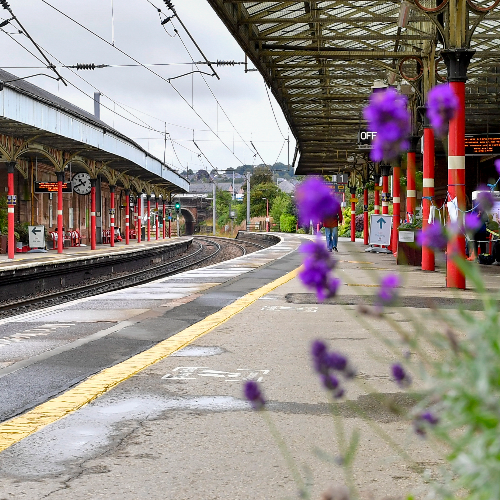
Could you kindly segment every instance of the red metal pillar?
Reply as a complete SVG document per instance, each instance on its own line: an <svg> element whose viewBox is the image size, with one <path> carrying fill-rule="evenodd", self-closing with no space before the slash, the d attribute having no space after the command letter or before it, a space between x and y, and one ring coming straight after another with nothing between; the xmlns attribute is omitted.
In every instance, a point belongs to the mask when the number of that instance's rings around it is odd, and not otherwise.
<svg viewBox="0 0 500 500"><path fill-rule="evenodd" d="M388 171L389 169L387 167L387 173L383 171L382 178L382 214L387 215L389 211L388 212L389 204L388 200L389 198L389 190L388 175Z"/></svg>
<svg viewBox="0 0 500 500"><path fill-rule="evenodd" d="M160 239L159 238L159 213L158 198L155 194L155 205L156 213L155 222L156 236L156 240Z"/></svg>
<svg viewBox="0 0 500 500"><path fill-rule="evenodd" d="M434 133L425 116L424 121L423 144L424 142L423 157L423 218L422 225L424 232L428 225L428 221L434 193L434 170L435 152ZM430 247L422 246L422 270L435 271L435 256L433 251Z"/></svg>
<svg viewBox="0 0 500 500"><path fill-rule="evenodd" d="M379 213L380 215L380 190L381 188L379 184L380 180L380 176L377 174L375 174L374 179L375 186L374 187L374 214L378 215Z"/></svg>
<svg viewBox="0 0 500 500"><path fill-rule="evenodd" d="M409 151L407 154L407 175L406 212L411 215L411 218L413 218L415 214L416 202L416 151Z"/></svg>
<svg viewBox="0 0 500 500"><path fill-rule="evenodd" d="M97 179L91 177L91 215L90 213L91 219L91 235L90 233L91 250L96 250L96 187Z"/></svg>
<svg viewBox="0 0 500 500"><path fill-rule="evenodd" d="M452 200L456 197L459 211L465 211L465 85L468 65L475 51L466 49L441 50L441 54L447 66L449 84L458 99L459 105L454 118L450 120L448 142L448 192ZM465 289L466 285L465 277L453 259L465 259L465 236L458 232L455 236L451 238L447 246L447 276L446 281L447 287Z"/></svg>
<svg viewBox="0 0 500 500"><path fill-rule="evenodd" d="M15 253L15 238L14 234L15 218L15 214L16 196L14 193L14 171L16 162L7 162L8 182L8 200L7 204L8 218L8 259L14 259Z"/></svg>
<svg viewBox="0 0 500 500"><path fill-rule="evenodd" d="M125 239L126 245L129 245L130 241L130 190L126 188L125 192L126 202L126 213L125 220L126 218L125 227Z"/></svg>
<svg viewBox="0 0 500 500"><path fill-rule="evenodd" d="M400 164L393 166L393 223L391 245L393 253L397 252L398 244L398 228L400 224L400 210L400 179L401 169Z"/></svg>
<svg viewBox="0 0 500 500"><path fill-rule="evenodd" d="M162 202L163 222L162 227L163 225L163 239L165 239L166 235L166 221L165 217L166 213L165 200L162 200Z"/></svg>
<svg viewBox="0 0 500 500"><path fill-rule="evenodd" d="M266 199L266 224L267 232L271 231L270 230L269 212L269 201L267 197ZM319 223L318 225L318 233L319 231Z"/></svg>
<svg viewBox="0 0 500 500"><path fill-rule="evenodd" d="M63 225L63 201L62 184L64 180L64 172L56 172L57 180L58 184L57 209L58 238L58 253L63 253L64 236Z"/></svg>
<svg viewBox="0 0 500 500"><path fill-rule="evenodd" d="M368 189L366 185L364 187L364 197L363 201L364 205L363 220L363 225L364 245L368 245L369 238L368 219Z"/></svg>
<svg viewBox="0 0 500 500"><path fill-rule="evenodd" d="M115 187L117 186L111 185L109 186L110 190L110 246L114 248L115 224Z"/></svg>
<svg viewBox="0 0 500 500"><path fill-rule="evenodd" d="M137 204L136 202L137 208L137 222L136 226L137 234L137 243L141 243L141 210L142 196L140 193L137 198Z"/></svg>
<svg viewBox="0 0 500 500"><path fill-rule="evenodd" d="M356 197L355 199L356 191L356 187L351 187L350 189L351 199L350 197L351 205L351 242L355 242L356 224Z"/></svg>
<svg viewBox="0 0 500 500"><path fill-rule="evenodd" d="M150 220L151 202L151 198L149 194L147 194L147 238L146 238L148 242L151 240L151 225Z"/></svg>

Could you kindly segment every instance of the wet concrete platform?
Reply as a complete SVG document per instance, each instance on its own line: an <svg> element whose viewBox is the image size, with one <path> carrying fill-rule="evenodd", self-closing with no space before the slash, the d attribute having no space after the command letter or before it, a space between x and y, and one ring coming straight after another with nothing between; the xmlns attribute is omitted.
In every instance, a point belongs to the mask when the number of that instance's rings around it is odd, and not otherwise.
<svg viewBox="0 0 500 500"><path fill-rule="evenodd" d="M390 378L390 364L408 354L408 349L400 340L402 332L442 330L444 323L436 308L452 323L458 323L458 306L481 315L476 292L446 289L443 266L431 274L414 267L396 266L393 255L366 254L361 244L340 240L337 273L343 283L338 296L321 303L295 278L286 278L301 262L296 248L306 237L284 235L281 244L237 259L130 289L72 303L0 322L2 332L0 390L6 395L2 407L4 418L65 391L98 370L172 338L252 292L285 275L284 281L189 344L124 381L95 400L0 452L0 499L92 499L96 498L139 499L255 499L298 498L298 486L265 421L272 418L273 432L282 435L289 454L301 475L311 484L311 498L317 499L332 484L344 483L329 399L312 370L309 351L312 340L320 338L348 356L357 373L356 379L345 383L346 395L335 407L347 434L359 429L360 441L353 474L362 499L398 498L414 490L418 499L424 486L421 471L434 475L442 463L438 452L413 432L412 425L371 393L376 390L402 409L413 407L425 385L416 376L411 391L402 391ZM397 271L402 277L399 306L388 309L387 319L359 314L359 304L372 304L381 275ZM266 416L252 410L241 394L244 380L256 380L262 384L268 408ZM374 431L376 425L412 458L406 461ZM498 275L493 268L484 272L485 288L498 289ZM424 344L423 353L431 358L436 354L431 345Z"/></svg>

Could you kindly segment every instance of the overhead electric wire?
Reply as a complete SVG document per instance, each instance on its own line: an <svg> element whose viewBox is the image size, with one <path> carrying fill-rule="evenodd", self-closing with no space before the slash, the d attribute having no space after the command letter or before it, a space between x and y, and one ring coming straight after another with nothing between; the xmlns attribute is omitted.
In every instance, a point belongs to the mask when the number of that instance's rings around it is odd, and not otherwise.
<svg viewBox="0 0 500 500"><path fill-rule="evenodd" d="M264 86L266 90L266 92L271 109L277 126L280 133L285 141L287 140L283 134L280 127L276 117L272 103L267 87L266 83L264 81Z"/></svg>
<svg viewBox="0 0 500 500"><path fill-rule="evenodd" d="M275 161L274 164L276 164L277 163L282 151L284 146L287 141L287 139L285 139L282 144L281 148L278 154L278 156Z"/></svg>
<svg viewBox="0 0 500 500"><path fill-rule="evenodd" d="M221 109L228 121L236 132L245 145L251 150L250 146L247 143L238 130L232 122L225 110L218 100L210 86L204 77L201 75L204 82L207 87L212 95L217 104ZM197 66L198 62L195 62L190 52L181 36L177 33L178 37L185 49L188 54L191 58L194 65ZM145 0L149 3L154 6L149 0Z"/></svg>
<svg viewBox="0 0 500 500"><path fill-rule="evenodd" d="M0 0L0 3L4 9L6 9L11 15L13 19L19 26L23 32L29 39L48 64L47 69L51 69L58 77L58 81L59 79L66 87L67 85L63 77L59 73L54 66L28 32L24 27L19 20L15 15L6 0Z"/></svg>
<svg viewBox="0 0 500 500"><path fill-rule="evenodd" d="M265 166L266 164L266 163L258 151L253 143L253 141L250 141L250 145L251 144L255 151L262 161Z"/></svg>
<svg viewBox="0 0 500 500"><path fill-rule="evenodd" d="M192 36L189 31L180 18L171 2L167 0L165 2L168 8L172 11L173 15L179 22L184 30L190 38L193 43L196 47L199 52L203 57L209 66L213 73L213 76L216 76L219 81L220 78L215 70L210 63L197 43ZM146 0L156 8L159 13L162 11L157 7L150 1L150 0ZM175 33L179 36L178 32Z"/></svg>
<svg viewBox="0 0 500 500"><path fill-rule="evenodd" d="M242 160L236 156L220 137L197 111L171 82L167 79L146 66L132 56L121 49L116 45L112 44L105 39L82 24L60 10L51 4L46 0L40 0L45 4L82 28L95 36L108 45L112 47L144 68L170 85L179 96L192 110L198 117L220 141L228 151L230 151L237 160L242 164L243 164Z"/></svg>

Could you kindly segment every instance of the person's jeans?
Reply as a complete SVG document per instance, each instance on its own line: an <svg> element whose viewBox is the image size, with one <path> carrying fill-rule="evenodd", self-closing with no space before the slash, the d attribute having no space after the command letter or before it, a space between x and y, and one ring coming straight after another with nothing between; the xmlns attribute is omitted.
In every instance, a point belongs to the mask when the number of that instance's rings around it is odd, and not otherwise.
<svg viewBox="0 0 500 500"><path fill-rule="evenodd" d="M332 250L332 249L337 247L338 239L338 227L335 227L331 228L325 227L325 233L327 244L327 246L328 250Z"/></svg>

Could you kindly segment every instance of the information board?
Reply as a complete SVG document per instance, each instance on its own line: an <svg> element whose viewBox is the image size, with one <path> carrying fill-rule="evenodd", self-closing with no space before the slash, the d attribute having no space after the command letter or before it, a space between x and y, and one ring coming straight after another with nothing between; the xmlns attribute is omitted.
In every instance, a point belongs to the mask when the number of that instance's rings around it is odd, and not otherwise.
<svg viewBox="0 0 500 500"><path fill-rule="evenodd" d="M369 244L372 245L380 245L389 246L391 242L392 215L370 214L370 221Z"/></svg>
<svg viewBox="0 0 500 500"><path fill-rule="evenodd" d="M500 134L493 134L488 135L465 135L465 156L474 156L491 155L500 154Z"/></svg>
<svg viewBox="0 0 500 500"><path fill-rule="evenodd" d="M58 193L58 182L34 182L34 189L35 193ZM72 186L71 182L62 182L62 193L72 193Z"/></svg>

